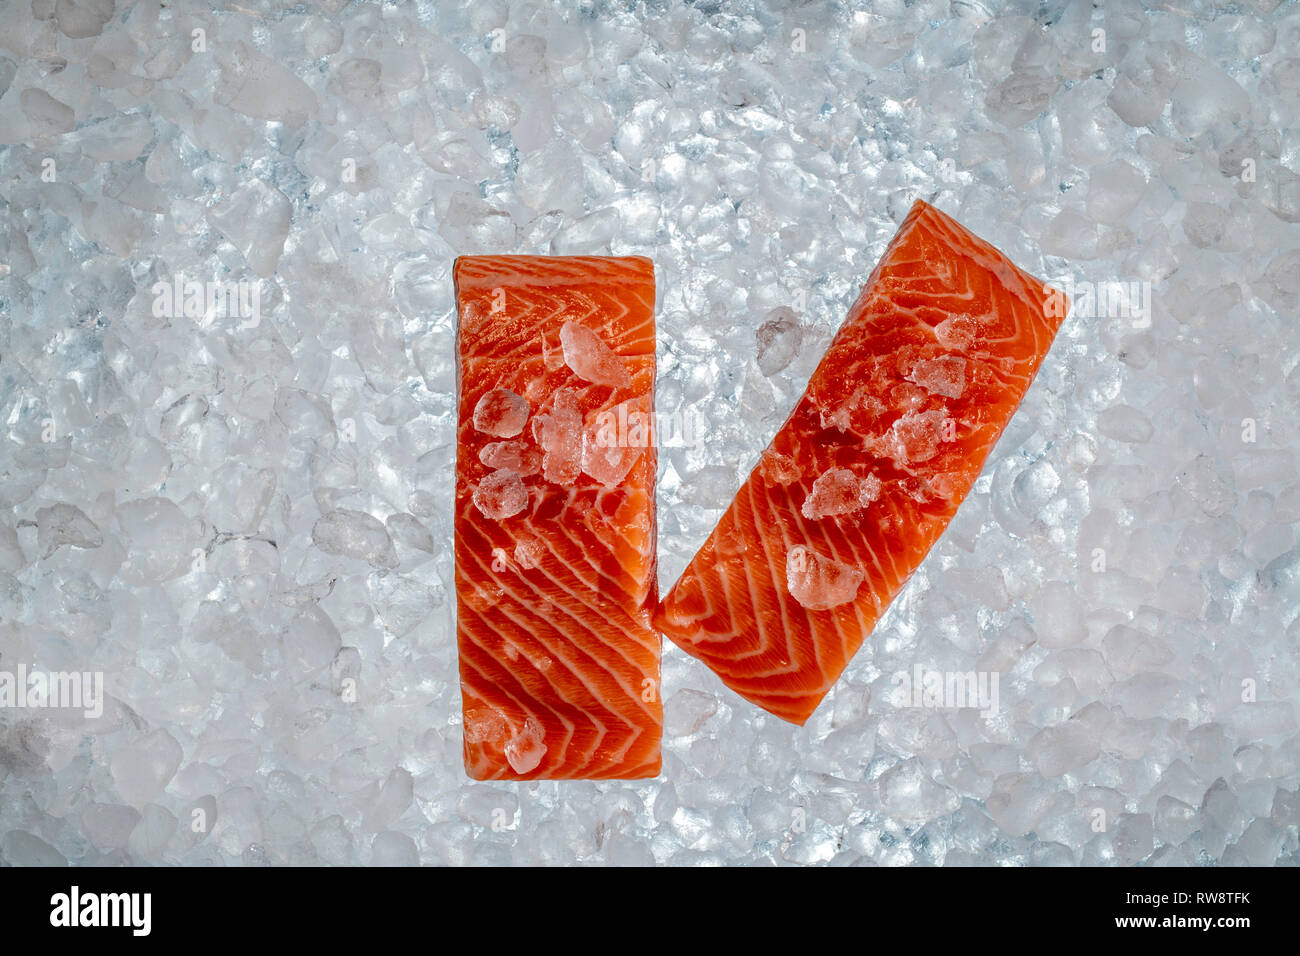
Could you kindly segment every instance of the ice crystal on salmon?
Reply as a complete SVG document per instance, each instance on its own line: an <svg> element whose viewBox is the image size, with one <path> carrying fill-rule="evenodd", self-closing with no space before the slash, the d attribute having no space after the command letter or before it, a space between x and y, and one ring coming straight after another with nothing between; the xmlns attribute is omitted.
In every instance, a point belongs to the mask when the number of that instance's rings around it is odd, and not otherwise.
<svg viewBox="0 0 1300 956"><path fill-rule="evenodd" d="M880 495L881 481L873 475L860 479L849 469L832 469L817 478L801 508L802 513L806 518L815 519L849 514L866 507Z"/></svg>
<svg viewBox="0 0 1300 956"><path fill-rule="evenodd" d="M495 469L508 469L524 477L538 473L542 466L542 453L524 441L501 441L485 445L479 452L479 459L485 466Z"/></svg>
<svg viewBox="0 0 1300 956"><path fill-rule="evenodd" d="M965 386L965 360L955 356L944 356L936 358L917 360L909 377L914 382L932 393L951 398L960 398Z"/></svg>
<svg viewBox="0 0 1300 956"><path fill-rule="evenodd" d="M765 478L779 485L787 485L799 480L802 473L797 463L792 457L769 451L760 461L759 467Z"/></svg>
<svg viewBox="0 0 1300 956"><path fill-rule="evenodd" d="M592 383L622 388L630 385L630 378L624 365L597 333L585 326L575 322L566 322L561 328L559 335L566 364L580 377Z"/></svg>
<svg viewBox="0 0 1300 956"><path fill-rule="evenodd" d="M485 517L495 520L507 518L519 513L527 506L528 493L519 474L507 469L492 472L482 479L473 493L473 503Z"/></svg>
<svg viewBox="0 0 1300 956"><path fill-rule="evenodd" d="M531 716L525 719L523 728L512 737L505 747L506 758L512 769L519 774L528 774L537 768L547 752L547 747L544 742L545 730L542 724L535 718Z"/></svg>
<svg viewBox="0 0 1300 956"><path fill-rule="evenodd" d="M985 242L927 204L918 201L903 222L812 377L807 389L704 545L662 603L656 619L666 635L710 666L729 687L775 715L799 724L806 721L949 522L1018 405L1052 342L1064 311L1046 309L1049 290Z"/></svg>
<svg viewBox="0 0 1300 956"><path fill-rule="evenodd" d="M627 442L628 428L614 430L612 444L595 441L599 422L626 420L629 408L652 414L655 360L653 268L646 258L473 256L457 260L459 423L455 495L455 566L458 642L467 772L476 779L590 779L651 777L659 772L662 707L658 694L660 642L651 624L656 595L654 519L655 449Z"/></svg>
<svg viewBox="0 0 1300 956"><path fill-rule="evenodd" d="M951 439L954 433L955 423L943 409L933 409L925 411L908 411L894 421L885 435L870 444L871 450L883 457L891 458L900 467L927 462L940 453L940 444Z"/></svg>
<svg viewBox="0 0 1300 956"><path fill-rule="evenodd" d="M617 486L635 464L643 449L648 446L649 430L649 403L644 399L632 399L611 409L590 417L582 435L581 470L607 487Z"/></svg>
<svg viewBox="0 0 1300 956"><path fill-rule="evenodd" d="M529 404L523 397L508 389L498 388L485 393L475 406L473 417L474 428L482 432L496 437L507 438L514 437L522 432L527 421L529 413Z"/></svg>
<svg viewBox="0 0 1300 956"><path fill-rule="evenodd" d="M566 387L556 392L554 404L550 412L538 415L533 422L534 435L543 452L542 469L547 481L566 486L573 485L581 471L581 451L582 419L575 393Z"/></svg>
<svg viewBox="0 0 1300 956"><path fill-rule="evenodd" d="M865 576L862 571L850 565L819 554L804 546L795 546L787 553L786 568L787 587L791 596L804 607L813 610L825 610L839 606L853 600Z"/></svg>

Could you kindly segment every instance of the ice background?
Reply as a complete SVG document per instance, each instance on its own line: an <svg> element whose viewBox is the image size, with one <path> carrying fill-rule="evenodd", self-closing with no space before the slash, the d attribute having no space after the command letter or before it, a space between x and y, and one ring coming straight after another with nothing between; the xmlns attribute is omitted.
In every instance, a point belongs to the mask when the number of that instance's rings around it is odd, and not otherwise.
<svg viewBox="0 0 1300 956"><path fill-rule="evenodd" d="M110 699L98 720L65 710L0 709L0 861L10 864L784 863L879 864L1294 864L1300 860L1300 741L1296 714L1300 637L1300 424L1300 5L1294 2L882 0L865 12L834 2L441 3L7 0L0 16L0 668L103 671ZM658 264L661 414L693 415L703 443L660 452L661 583L672 584L792 404L908 205L926 197L1041 277L1151 282L1151 317L1073 315L959 516L805 729L769 717L727 691L702 664L664 647L665 772L653 782L474 784L462 771L449 524L454 443L452 258L478 251L644 254ZM892 676L915 668L1000 673L999 714L895 706ZM261 319L155 317L151 286L176 277L258 283Z"/></svg>

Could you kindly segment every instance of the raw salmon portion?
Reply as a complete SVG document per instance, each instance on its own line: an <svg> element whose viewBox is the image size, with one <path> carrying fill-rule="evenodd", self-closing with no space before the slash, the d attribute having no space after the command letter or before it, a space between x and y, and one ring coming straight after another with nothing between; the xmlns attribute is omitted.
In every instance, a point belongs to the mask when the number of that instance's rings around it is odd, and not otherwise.
<svg viewBox="0 0 1300 956"><path fill-rule="evenodd" d="M889 604L947 526L1029 386L1066 311L1059 296L943 213L918 200L900 227L794 409L708 539L660 607L655 622L668 637L712 668L728 686L767 711L800 725L808 719Z"/></svg>
<svg viewBox="0 0 1300 956"><path fill-rule="evenodd" d="M455 498L455 570L465 765L475 779L639 778L658 775L661 763L660 640L651 623L656 587L654 503L656 456L652 440L655 349L653 265L646 258L498 256L459 257L454 268L458 311L458 434Z"/></svg>

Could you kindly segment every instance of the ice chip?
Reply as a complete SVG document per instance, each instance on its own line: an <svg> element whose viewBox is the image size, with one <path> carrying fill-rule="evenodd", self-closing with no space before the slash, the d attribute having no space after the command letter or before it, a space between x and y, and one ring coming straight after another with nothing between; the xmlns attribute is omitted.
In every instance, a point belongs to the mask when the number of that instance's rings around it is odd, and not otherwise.
<svg viewBox="0 0 1300 956"><path fill-rule="evenodd" d="M527 476L538 473L542 466L542 454L524 440L488 443L479 451L479 459L486 466L493 469L507 469L515 472L522 476Z"/></svg>
<svg viewBox="0 0 1300 956"><path fill-rule="evenodd" d="M794 458L777 452L770 452L765 454L760 463L761 474L770 481L780 485L788 485L799 480L802 475L801 469Z"/></svg>
<svg viewBox="0 0 1300 956"><path fill-rule="evenodd" d="M550 412L536 416L533 421L533 435L543 449L543 474L547 481L566 486L572 486L577 480L581 471L582 435L582 420L575 393L569 389L560 389L555 393L553 406Z"/></svg>
<svg viewBox="0 0 1300 956"><path fill-rule="evenodd" d="M1217 517L1225 514L1233 508L1237 501L1237 495L1230 485L1221 477L1212 460L1208 455L1201 454L1177 475L1177 482L1197 503L1208 516Z"/></svg>
<svg viewBox="0 0 1300 956"><path fill-rule="evenodd" d="M1087 637L1086 617L1084 604L1071 585L1064 581L1049 581L1037 590L1029 603L1040 646L1047 648L1061 648L1078 644Z"/></svg>
<svg viewBox="0 0 1300 956"><path fill-rule="evenodd" d="M118 747L113 753L109 769L118 792L128 805L138 807L157 798L174 776L182 760L183 752L179 742L166 730L160 729L140 737L132 743Z"/></svg>
<svg viewBox="0 0 1300 956"><path fill-rule="evenodd" d="M27 117L32 129L38 137L48 137L71 131L76 125L75 113L72 108L38 88L25 88L19 98L22 110Z"/></svg>
<svg viewBox="0 0 1300 956"><path fill-rule="evenodd" d="M558 209L572 216L580 216L583 210L584 196L584 174L582 162L573 144L565 140L555 139L520 160L514 182L516 194L521 202L538 211ZM525 120L536 115L531 103L521 102L521 114ZM544 125L549 128L553 121L547 108ZM550 92L546 91L546 103L550 103ZM519 41L511 44L512 50ZM516 143L519 138L516 130Z"/></svg>
<svg viewBox="0 0 1300 956"><path fill-rule="evenodd" d="M757 361L759 369L764 375L771 376L787 367L797 353L802 342L802 330L795 311L788 307L780 307L770 311L756 332L758 351Z"/></svg>
<svg viewBox="0 0 1300 956"><path fill-rule="evenodd" d="M505 747L505 756L511 767L517 774L529 773L538 767L547 751L547 747L543 740L545 733L543 726L534 717L528 717L520 731L513 735Z"/></svg>
<svg viewBox="0 0 1300 956"><path fill-rule="evenodd" d="M792 597L803 606L811 610L826 610L852 601L865 577L860 570L831 558L820 555L805 546L794 546L787 554L786 568L787 588Z"/></svg>
<svg viewBox="0 0 1300 956"><path fill-rule="evenodd" d="M593 330L579 323L569 321L562 325L560 337L565 363L579 377L595 384L612 386L618 388L630 385L631 379L623 362Z"/></svg>
<svg viewBox="0 0 1300 956"><path fill-rule="evenodd" d="M1094 167L1090 172L1086 208L1088 215L1096 221L1109 224L1118 223L1128 215L1141 199L1147 185L1146 176L1126 160L1117 159L1106 164Z"/></svg>
<svg viewBox="0 0 1300 956"><path fill-rule="evenodd" d="M295 127L302 127L319 107L316 95L310 87L276 58L267 56L251 45L241 40L231 44L217 44L221 78L213 97L217 103L256 119L283 122Z"/></svg>
<svg viewBox="0 0 1300 956"><path fill-rule="evenodd" d="M506 737L508 730L508 725L503 715L494 709L481 708L467 708L464 717L464 736L466 741L477 743L497 743Z"/></svg>
<svg viewBox="0 0 1300 956"><path fill-rule="evenodd" d="M803 516L810 519L840 516L860 510L878 498L881 488L881 481L873 475L861 480L849 469L832 469L817 478L801 509Z"/></svg>
<svg viewBox="0 0 1300 956"><path fill-rule="evenodd" d="M1154 427L1150 419L1141 411L1128 405L1120 404L1104 410L1098 415L1098 431L1105 437L1128 443L1139 444L1150 441L1154 433Z"/></svg>
<svg viewBox="0 0 1300 956"><path fill-rule="evenodd" d="M521 569L531 570L539 567L546 552L541 542L535 539L529 538L518 542L514 550L514 559Z"/></svg>
<svg viewBox="0 0 1300 956"><path fill-rule="evenodd" d="M1013 73L991 89L985 98L985 107L990 118L1008 127L1015 128L1028 122L1044 110L1061 84L1061 78L1044 72L1028 71L1021 73Z"/></svg>
<svg viewBox="0 0 1300 956"><path fill-rule="evenodd" d="M257 178L250 178L224 201L209 208L208 216L213 225L243 254L250 268L259 276L268 278L275 274L292 222L293 209L289 198L279 189Z"/></svg>
<svg viewBox="0 0 1300 956"><path fill-rule="evenodd" d="M530 408L526 399L509 389L497 388L485 393L476 404L473 414L473 425L479 431L499 438L511 438L520 434L524 428L528 418Z"/></svg>
<svg viewBox="0 0 1300 956"><path fill-rule="evenodd" d="M407 834L389 830L378 832L372 843L372 853L370 864L377 867L412 867L419 865L419 850L413 839Z"/></svg>
<svg viewBox="0 0 1300 956"><path fill-rule="evenodd" d="M683 688L674 693L664 706L665 721L664 730L669 737L688 736L697 732L718 709L718 700L713 694L687 688Z"/></svg>
<svg viewBox="0 0 1300 956"><path fill-rule="evenodd" d="M115 0L58 0L50 4L54 11L54 18L60 32L69 38L82 39L100 35L105 24L112 19L115 11Z"/></svg>
<svg viewBox="0 0 1300 956"><path fill-rule="evenodd" d="M936 409L924 412L909 412L898 418L884 435L870 443L871 450L878 454L892 458L901 464L918 463L930 460L938 454L940 443L950 439L952 431L948 419L943 411Z"/></svg>
<svg viewBox="0 0 1300 956"><path fill-rule="evenodd" d="M646 430L648 416L643 407L645 403L637 398L590 417L582 438L582 471L608 487L616 487L621 483L641 455L646 443L630 440L644 435L633 436L631 425L637 423L641 432Z"/></svg>
<svg viewBox="0 0 1300 956"><path fill-rule="evenodd" d="M952 813L961 806L961 797L953 791L934 781L919 758L911 758L900 763L881 775L879 782L881 803L894 819L915 823L920 823Z"/></svg>
<svg viewBox="0 0 1300 956"><path fill-rule="evenodd" d="M964 359L954 356L945 356L937 358L918 360L908 378L932 393L951 398L961 397L965 387L966 363Z"/></svg>
<svg viewBox="0 0 1300 956"><path fill-rule="evenodd" d="M364 560L376 567L395 567L398 562L389 536L384 524L370 514L352 509L336 509L325 514L317 521L312 530L312 540L319 549L328 554L335 554Z"/></svg>
<svg viewBox="0 0 1300 956"><path fill-rule="evenodd" d="M945 319L937 324L934 328L934 333L940 345L947 349L955 351L966 351L975 343L978 327L977 322L969 316L963 315L957 315Z"/></svg>
<svg viewBox="0 0 1300 956"><path fill-rule="evenodd" d="M481 480L473 493L473 502L482 514L490 519L501 520L519 513L527 506L528 492L519 473L507 469L493 472Z"/></svg>
<svg viewBox="0 0 1300 956"><path fill-rule="evenodd" d="M79 507L65 503L59 503L52 506L38 509L36 515L38 547L43 557L48 557L65 544L84 549L99 548L104 541L99 529Z"/></svg>

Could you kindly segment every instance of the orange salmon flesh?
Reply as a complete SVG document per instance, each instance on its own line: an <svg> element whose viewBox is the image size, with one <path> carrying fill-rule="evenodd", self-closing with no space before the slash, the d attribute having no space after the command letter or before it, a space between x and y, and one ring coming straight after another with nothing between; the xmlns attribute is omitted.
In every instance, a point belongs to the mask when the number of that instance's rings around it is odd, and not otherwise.
<svg viewBox="0 0 1300 956"><path fill-rule="evenodd" d="M454 270L458 314L458 435L454 510L455 572L465 767L474 779L592 779L656 777L661 767L660 639L651 624L657 593L654 507L656 452L636 424L652 420L655 371L654 278L651 260L640 257L469 256L457 259Z"/></svg>
<svg viewBox="0 0 1300 956"><path fill-rule="evenodd" d="M948 525L1030 385L1068 308L1061 297L942 212L918 200L892 240L796 405L708 539L663 600L654 622L668 638L710 667L730 688L772 714L800 725L808 720L889 605Z"/></svg>

